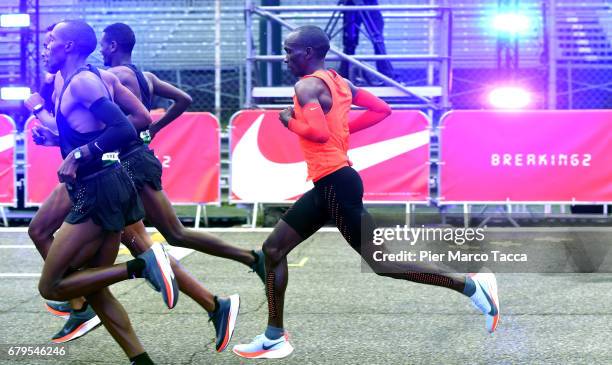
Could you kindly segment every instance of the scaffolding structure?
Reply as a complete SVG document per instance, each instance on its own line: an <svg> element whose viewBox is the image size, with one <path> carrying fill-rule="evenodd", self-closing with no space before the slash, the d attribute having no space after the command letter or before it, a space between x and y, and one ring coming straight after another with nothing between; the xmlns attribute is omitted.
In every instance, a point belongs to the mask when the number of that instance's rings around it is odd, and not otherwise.
<svg viewBox="0 0 612 365"><path fill-rule="evenodd" d="M40 52L41 34L39 14L39 0L19 0L11 3L7 2L0 5L0 14L27 14L31 17L29 27L13 28L0 28L0 86L15 86L28 87L32 90L37 90L40 85ZM26 113L20 102L0 101L0 106L4 112L11 115L17 122L20 127L29 113Z"/></svg>
<svg viewBox="0 0 612 365"><path fill-rule="evenodd" d="M246 24L246 54L245 107L279 108L280 104L263 104L254 102L260 98L290 97L293 93L293 88L267 85L253 87L253 71L257 62L266 63L270 69L271 62L283 62L284 56L271 54L271 42L267 42L266 54L257 54L253 39L253 17L258 16L267 23L269 30L271 24L276 23L290 30L297 28L295 24L285 19L320 19L322 14L331 16L336 12L349 12L374 10L383 11L391 16L429 20L429 41L431 45L438 44L437 51L431 47L429 54L347 55L333 45L326 60L332 61L339 60L346 61L356 68L381 80L387 87L372 87L368 89L378 96L404 101L399 103L393 103L394 108L416 109L442 111L450 110L449 92L450 94L452 20L451 8L447 6L427 5L329 6L324 5L308 6L257 6L253 0L246 0L245 10ZM426 63L428 74L426 85L407 86L392 78L385 75L363 61L380 61L380 60L408 62L413 63Z"/></svg>

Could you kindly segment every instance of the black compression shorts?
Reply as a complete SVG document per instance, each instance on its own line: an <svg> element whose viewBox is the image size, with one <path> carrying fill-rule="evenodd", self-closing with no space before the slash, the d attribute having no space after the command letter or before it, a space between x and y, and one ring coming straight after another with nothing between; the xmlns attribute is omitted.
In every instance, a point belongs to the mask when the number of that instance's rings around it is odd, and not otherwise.
<svg viewBox="0 0 612 365"><path fill-rule="evenodd" d="M361 253L361 241L362 233L371 231L374 223L372 219L364 208L363 203L363 183L358 173L353 168L346 166L324 177L316 182L314 188L303 195L285 214L282 219L295 230L305 240L331 219L346 240L357 252Z"/></svg>

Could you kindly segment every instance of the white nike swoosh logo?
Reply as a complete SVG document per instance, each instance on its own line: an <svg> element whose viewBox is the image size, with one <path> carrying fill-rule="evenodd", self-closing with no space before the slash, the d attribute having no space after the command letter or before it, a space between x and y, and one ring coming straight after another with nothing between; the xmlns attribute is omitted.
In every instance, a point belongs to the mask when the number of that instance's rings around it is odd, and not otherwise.
<svg viewBox="0 0 612 365"><path fill-rule="evenodd" d="M0 137L0 152L3 152L10 149L14 147L15 142L14 137L12 134L8 134Z"/></svg>
<svg viewBox="0 0 612 365"><path fill-rule="evenodd" d="M258 134L265 114L261 114L245 133L235 146L231 161L232 192L245 202L281 202L304 193L313 187L312 182L307 181L307 166L305 161L290 163L279 163L271 161L264 156L258 146ZM355 170L359 171L378 164L417 148L428 144L430 137L428 129L412 134L394 138L349 150L348 154Z"/></svg>

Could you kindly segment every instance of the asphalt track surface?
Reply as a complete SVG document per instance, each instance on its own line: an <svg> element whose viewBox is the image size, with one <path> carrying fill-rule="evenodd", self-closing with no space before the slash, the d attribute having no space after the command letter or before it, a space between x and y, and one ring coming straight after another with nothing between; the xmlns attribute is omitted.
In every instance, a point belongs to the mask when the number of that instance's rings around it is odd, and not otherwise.
<svg viewBox="0 0 612 365"><path fill-rule="evenodd" d="M498 274L498 280L502 317L497 333L490 335L484 329L484 317L472 308L468 299L450 290L399 281L361 272L359 258L336 232L320 232L293 251L289 256L290 278L286 301L285 323L296 351L284 360L245 360L237 357L230 351L232 345L250 340L265 329L267 309L262 282L242 264L197 253L189 254L181 260L184 266L215 293L226 295L237 293L241 294L241 310L232 342L226 352L219 354L214 351L214 330L205 312L187 296L181 296L177 308L166 310L160 295L139 278L112 286L112 291L125 307L140 338L152 358L159 364L242 364L274 362L280 364L611 364L612 355L612 274ZM47 313L37 290L37 283L42 261L24 232L1 232L0 237L0 345L33 344L44 345L63 324L63 320ZM69 354L63 358L45 359L38 358L18 359L0 355L0 364L127 364L128 360L102 326L81 338L67 344ZM260 245L268 234L263 232L216 233L228 241L250 249ZM123 261L130 257L122 251L118 260Z"/></svg>

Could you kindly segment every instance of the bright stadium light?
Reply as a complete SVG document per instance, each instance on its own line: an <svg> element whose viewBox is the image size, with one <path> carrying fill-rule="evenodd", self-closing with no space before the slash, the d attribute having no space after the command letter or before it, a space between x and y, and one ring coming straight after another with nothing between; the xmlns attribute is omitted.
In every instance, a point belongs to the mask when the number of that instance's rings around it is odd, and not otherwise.
<svg viewBox="0 0 612 365"><path fill-rule="evenodd" d="M5 100L24 100L28 98L31 94L30 88L26 87L2 87L0 90L0 99Z"/></svg>
<svg viewBox="0 0 612 365"><path fill-rule="evenodd" d="M488 96L488 101L493 107L501 109L521 109L527 107L531 102L531 94L523 88L510 86L506 87L497 87L490 92Z"/></svg>
<svg viewBox="0 0 612 365"><path fill-rule="evenodd" d="M501 13L496 15L493 19L492 23L493 27L497 32L509 35L524 34L529 30L529 18L525 14L515 13Z"/></svg>
<svg viewBox="0 0 612 365"><path fill-rule="evenodd" d="M29 14L4 14L0 16L0 27L7 27L5 28L14 27L30 27L30 18Z"/></svg>

